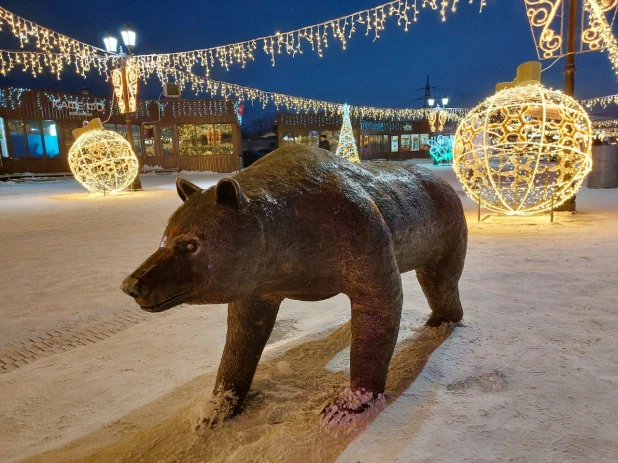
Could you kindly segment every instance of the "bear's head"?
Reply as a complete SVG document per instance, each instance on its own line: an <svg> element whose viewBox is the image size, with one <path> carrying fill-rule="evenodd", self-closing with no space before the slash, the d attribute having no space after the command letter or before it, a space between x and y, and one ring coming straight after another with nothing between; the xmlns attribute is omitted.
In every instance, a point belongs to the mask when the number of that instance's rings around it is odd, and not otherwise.
<svg viewBox="0 0 618 463"><path fill-rule="evenodd" d="M182 303L201 304L214 304L234 302L255 289L260 267L260 256L264 256L265 242L263 230L259 218L252 214L252 205L235 179L229 178L220 180L216 187L204 190L186 180L178 178L176 183L178 194L185 203L171 216L158 249L136 270L124 280L121 287L124 292L133 297L143 310L151 312L161 312Z"/></svg>

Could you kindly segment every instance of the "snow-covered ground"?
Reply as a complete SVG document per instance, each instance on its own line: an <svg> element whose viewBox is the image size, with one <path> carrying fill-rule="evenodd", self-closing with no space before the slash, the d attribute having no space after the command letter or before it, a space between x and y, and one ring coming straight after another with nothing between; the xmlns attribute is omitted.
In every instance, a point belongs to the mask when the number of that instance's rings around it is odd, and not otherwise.
<svg viewBox="0 0 618 463"><path fill-rule="evenodd" d="M349 301L344 295L319 303L286 302L253 384L254 394L242 415L201 437L192 431L190 422L196 401L210 393L225 338L226 310L225 306L182 306L162 314L146 315L119 289L120 281L157 247L169 214L180 204L171 175L144 175L144 192L103 197L86 195L74 180L14 184L0 182L0 299L0 353L41 340L50 332L77 333L134 312L142 320L83 347L61 350L0 375L0 461L87 462L189 462L193 461L232 462L617 462L618 455L618 190L583 190L578 196L578 215L560 213L552 225L548 217L514 218L486 217L478 224L474 204L460 192L470 228L469 251L461 286L465 323L450 329L422 329L429 310L413 272L403 276L405 299L399 342L389 373L386 409L363 429L333 430L319 426L319 410L347 381ZM223 176L219 174L187 174L188 179L206 188ZM455 185L456 181L448 166L433 168Z"/></svg>

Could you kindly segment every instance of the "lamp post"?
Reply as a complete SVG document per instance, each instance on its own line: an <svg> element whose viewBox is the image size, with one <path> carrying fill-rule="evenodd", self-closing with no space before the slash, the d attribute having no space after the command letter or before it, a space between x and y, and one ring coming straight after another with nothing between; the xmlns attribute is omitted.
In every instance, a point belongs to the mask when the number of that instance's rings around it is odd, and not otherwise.
<svg viewBox="0 0 618 463"><path fill-rule="evenodd" d="M129 53L129 56L122 54L121 67L112 71L112 82L114 89L114 94L118 101L119 112L125 115L125 119L127 127L127 138L132 151L135 152L134 140L133 140L131 115L137 111L137 87L138 77L137 70L133 62L133 53L136 41L136 31L126 22L120 32L125 46ZM118 41L111 33L107 33L103 39L105 46L107 52L116 53ZM131 187L132 190L141 190L142 188L139 173Z"/></svg>

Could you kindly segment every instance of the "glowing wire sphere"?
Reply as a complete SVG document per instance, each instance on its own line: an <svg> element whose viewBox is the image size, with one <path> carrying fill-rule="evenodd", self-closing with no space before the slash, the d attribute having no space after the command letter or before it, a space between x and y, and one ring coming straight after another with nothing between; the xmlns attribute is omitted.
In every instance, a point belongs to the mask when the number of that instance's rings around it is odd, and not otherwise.
<svg viewBox="0 0 618 463"><path fill-rule="evenodd" d="M137 157L133 152L127 140L117 133L107 130L96 129L86 132L79 136L69 151L68 158L70 168L76 180L90 191L99 193L120 191L131 185L138 173L139 166Z"/></svg>
<svg viewBox="0 0 618 463"><path fill-rule="evenodd" d="M467 194L484 208L509 215L527 215L546 211L563 203L577 192L592 166L591 150L592 130L590 121L583 107L572 98L558 91L549 90L538 84L504 89L488 98L469 113L459 125L455 138L453 167Z"/></svg>

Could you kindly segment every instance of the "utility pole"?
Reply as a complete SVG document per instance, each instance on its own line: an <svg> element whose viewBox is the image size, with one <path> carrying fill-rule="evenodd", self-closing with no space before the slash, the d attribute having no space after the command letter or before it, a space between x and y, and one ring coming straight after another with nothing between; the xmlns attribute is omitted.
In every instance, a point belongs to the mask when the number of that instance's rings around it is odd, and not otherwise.
<svg viewBox="0 0 618 463"><path fill-rule="evenodd" d="M425 92L424 97L420 98L414 101L422 100L423 102L423 108L426 109L432 106L433 106L433 104L429 104L429 100L432 99L431 91L432 89L436 90L436 87L430 85L429 75L427 75L426 81L426 85L424 88L420 88L417 90L424 90Z"/></svg>

